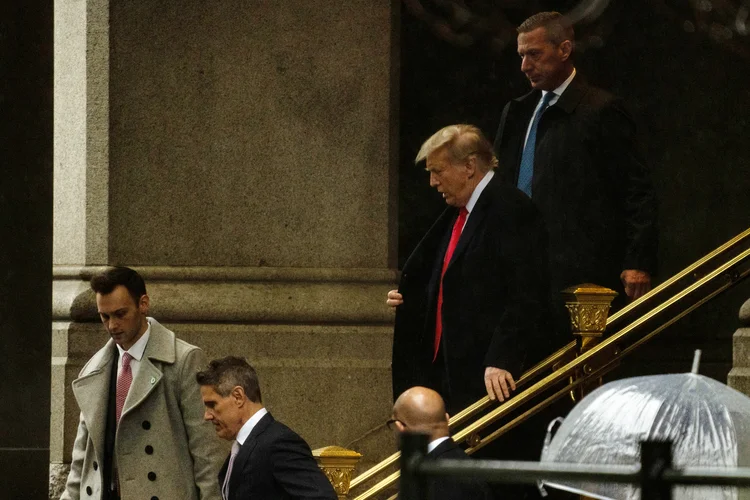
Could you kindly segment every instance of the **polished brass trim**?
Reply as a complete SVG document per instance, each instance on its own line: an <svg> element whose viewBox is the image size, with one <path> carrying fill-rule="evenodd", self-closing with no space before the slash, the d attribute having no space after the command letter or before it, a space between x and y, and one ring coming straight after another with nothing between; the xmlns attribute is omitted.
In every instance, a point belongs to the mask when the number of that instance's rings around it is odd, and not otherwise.
<svg viewBox="0 0 750 500"><path fill-rule="evenodd" d="M563 397L586 380L580 379L570 383L544 400L507 423L487 436L481 439L478 444L465 450L467 454L472 454L515 427L527 419Z"/></svg>
<svg viewBox="0 0 750 500"><path fill-rule="evenodd" d="M599 365L584 377L569 383L547 398L482 439L479 444L471 449L472 453L512 428L561 397L575 387L593 378L601 377L616 367L620 360L669 326L743 279L750 275L750 268L728 276L727 282L723 284L637 340L630 345L622 349L617 346L636 329L716 279L750 257L749 248L667 299L591 349L565 364L457 433L453 437L458 443L480 431L542 392L568 377L602 352L611 347L612 356L606 362L599 360ZM750 236L750 229L748 229L646 294L607 319L608 327L626 317L629 313ZM526 383L576 350L576 343L572 342L525 373L517 384ZM457 414L451 420L451 426L455 426L491 405L489 398L485 397ZM365 500L393 484L401 474L396 471L354 499ZM377 466L355 479L365 480L398 460L400 454L396 453ZM378 471L368 475L374 468Z"/></svg>
<svg viewBox="0 0 750 500"><path fill-rule="evenodd" d="M557 351L550 356L533 367L523 374L517 382L517 388L525 386L531 380L539 375L544 371L551 367L558 361L576 350L576 343L572 342ZM449 425L453 428L460 425L470 417L494 404L487 395L481 399L450 418Z"/></svg>
<svg viewBox="0 0 750 500"><path fill-rule="evenodd" d="M586 362L593 358L603 350L621 340L629 335L633 330L704 285L722 274L732 267L750 256L750 248L677 294L613 335L604 340L594 348L580 355L575 359L553 373L547 376L530 387L517 395L507 402L471 424L461 431L467 435L481 430L533 397L535 393L545 390L562 379L572 374L578 367L582 367Z"/></svg>
<svg viewBox="0 0 750 500"><path fill-rule="evenodd" d="M632 302L617 312L611 315L607 320L608 326L619 321L639 306L678 282L697 270L701 267L720 255L736 246L744 240L750 237L750 228L749 228L697 261L685 268L677 274L671 277L638 299Z"/></svg>
<svg viewBox="0 0 750 500"><path fill-rule="evenodd" d="M313 456L326 477L332 485L337 496L341 500L345 500L349 494L351 477L357 464L363 455L358 452L337 446L329 446L311 451Z"/></svg>
<svg viewBox="0 0 750 500"><path fill-rule="evenodd" d="M572 389L585 381L582 379L576 382L570 383L560 390L532 408L528 410L488 436L480 440L479 445L474 446L466 450L467 454L471 454L480 449L500 435L510 430L527 418L535 414L564 396ZM353 500L364 500L378 493L394 484L400 476L400 471L396 471L395 473L387 477L359 496ZM454 435L454 439L458 442L463 440L466 436L459 437Z"/></svg>
<svg viewBox="0 0 750 500"><path fill-rule="evenodd" d="M360 484L381 472L391 465L397 462L400 457L400 452L396 452L361 474L351 480L350 485L351 490Z"/></svg>
<svg viewBox="0 0 750 500"><path fill-rule="evenodd" d="M571 342L554 353L546 359L542 361L524 373L517 383L517 387L521 387L525 385L532 379L536 377L569 354L575 352L576 348L575 342ZM351 480L350 489L353 489L398 461L400 453L396 452L361 474ZM458 413L450 418L449 424L452 428L461 424L469 418L477 413L482 411L493 404L486 395L485 397Z"/></svg>
<svg viewBox="0 0 750 500"><path fill-rule="evenodd" d="M360 495L354 498L354 500L365 500L371 496L376 494L388 487L392 485L400 476L400 471L396 471Z"/></svg>

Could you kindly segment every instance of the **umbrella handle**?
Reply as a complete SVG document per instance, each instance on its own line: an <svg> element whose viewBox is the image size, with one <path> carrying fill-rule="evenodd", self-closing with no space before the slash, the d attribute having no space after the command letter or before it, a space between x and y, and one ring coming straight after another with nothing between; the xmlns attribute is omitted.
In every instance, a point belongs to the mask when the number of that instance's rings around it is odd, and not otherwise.
<svg viewBox="0 0 750 500"><path fill-rule="evenodd" d="M542 456L546 455L548 451L552 438L556 430L556 426L558 427L563 424L564 418L562 417L558 417L549 422L547 427L547 431L545 436L543 448L542 452Z"/></svg>
<svg viewBox="0 0 750 500"><path fill-rule="evenodd" d="M547 427L547 431L545 436L543 448L542 453L542 458L547 454L553 435L558 427L563 423L564 419L563 417L557 417L550 422ZM537 481L537 487L539 491L541 497L545 498L549 495L544 487L544 482L540 480L541 481Z"/></svg>

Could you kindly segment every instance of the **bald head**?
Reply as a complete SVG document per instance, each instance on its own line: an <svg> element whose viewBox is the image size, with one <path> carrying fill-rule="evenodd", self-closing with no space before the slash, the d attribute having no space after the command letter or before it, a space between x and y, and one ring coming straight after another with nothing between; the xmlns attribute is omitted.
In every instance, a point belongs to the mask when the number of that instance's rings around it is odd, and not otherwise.
<svg viewBox="0 0 750 500"><path fill-rule="evenodd" d="M398 420L404 428L410 431L429 434L431 441L445 436L449 436L448 419L442 397L436 391L423 387L412 387L400 395L393 406L393 418Z"/></svg>

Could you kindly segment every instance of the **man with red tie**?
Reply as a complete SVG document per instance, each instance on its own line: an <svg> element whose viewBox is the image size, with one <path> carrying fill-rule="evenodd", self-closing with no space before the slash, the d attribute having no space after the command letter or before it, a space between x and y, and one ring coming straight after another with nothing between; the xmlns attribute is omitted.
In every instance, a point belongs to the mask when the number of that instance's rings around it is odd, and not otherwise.
<svg viewBox="0 0 750 500"><path fill-rule="evenodd" d="M206 357L200 349L176 338L175 334L147 315L150 303L143 278L135 271L125 267L114 267L92 278L91 287L96 294L97 311L111 339L86 364L72 385L81 413L66 488L62 500L85 498L103 500L138 499L142 498L159 499L221 500L216 478L225 453L214 438L211 425L203 421L201 394L195 376L201 366L205 365Z"/></svg>
<svg viewBox="0 0 750 500"><path fill-rule="evenodd" d="M552 332L548 330L548 276L545 233L537 212L528 197L516 188L500 182L494 172L497 162L491 145L478 128L470 125L452 125L439 130L423 144L415 163L425 160L431 186L440 192L448 206L414 250L404 266L399 289L389 291L387 303L396 308L392 365L394 399L409 387L421 385L434 389L444 397L448 413L456 413L485 395L502 402L509 397L521 372L551 349Z"/></svg>

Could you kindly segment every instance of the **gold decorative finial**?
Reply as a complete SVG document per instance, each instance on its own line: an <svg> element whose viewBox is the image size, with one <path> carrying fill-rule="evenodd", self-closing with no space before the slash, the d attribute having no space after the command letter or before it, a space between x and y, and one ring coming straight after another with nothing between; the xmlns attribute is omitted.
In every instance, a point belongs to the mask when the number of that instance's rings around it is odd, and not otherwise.
<svg viewBox="0 0 750 500"><path fill-rule="evenodd" d="M573 335L578 338L578 355L582 354L598 344L604 333L611 303L618 293L613 290L593 284L587 283L580 285L569 287L562 292L565 299L570 318ZM601 378L581 385L570 395L574 400L578 400L595 388L601 385ZM594 371L602 361L593 359L581 368L578 373L573 376L571 380L576 380Z"/></svg>
<svg viewBox="0 0 750 500"><path fill-rule="evenodd" d="M356 465L363 456L358 452L337 446L328 446L311 451L319 466L333 486L337 495L340 500L346 500L349 492L351 479Z"/></svg>

